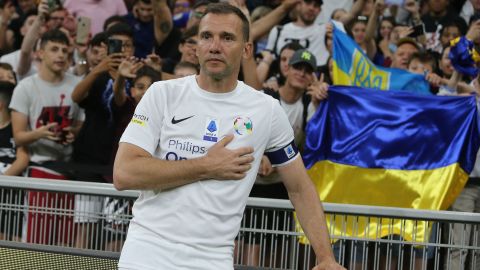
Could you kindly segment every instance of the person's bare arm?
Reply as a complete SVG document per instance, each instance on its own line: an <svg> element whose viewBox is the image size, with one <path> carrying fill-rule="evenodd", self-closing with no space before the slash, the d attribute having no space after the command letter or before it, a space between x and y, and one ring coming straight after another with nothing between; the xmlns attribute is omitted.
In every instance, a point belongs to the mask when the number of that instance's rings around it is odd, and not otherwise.
<svg viewBox="0 0 480 270"><path fill-rule="evenodd" d="M366 2L366 0L358 0L354 2L351 9L346 15L341 17L340 19L340 23L341 22L345 25L349 24L363 9Z"/></svg>
<svg viewBox="0 0 480 270"><path fill-rule="evenodd" d="M277 171L280 175L287 190L289 198L295 208L296 213L302 227L314 250L320 265L313 269L345 269L337 264L332 251L323 208L315 187L308 175L305 168L301 157L298 157L285 166L276 167Z"/></svg>
<svg viewBox="0 0 480 270"><path fill-rule="evenodd" d="M280 5L265 16L259 19L252 24L251 29L251 41L255 41L259 38L268 33L275 25L279 24L286 14L288 14L292 8L294 8L302 0L284 0Z"/></svg>
<svg viewBox="0 0 480 270"><path fill-rule="evenodd" d="M30 158L28 153L25 147L17 147L16 152L16 158L9 168L5 171L4 175L14 176L18 176L27 168Z"/></svg>
<svg viewBox="0 0 480 270"><path fill-rule="evenodd" d="M269 70L271 65L274 60L274 58L273 54L268 51L262 51L261 53L263 57L261 61L258 64L256 70L258 80L261 84L267 80Z"/></svg>
<svg viewBox="0 0 480 270"><path fill-rule="evenodd" d="M60 139L56 135L51 129L58 125L56 122L50 123L44 125L36 129L32 130L28 130L28 116L22 113L16 111L12 111L12 124L14 139L17 146L25 146L30 144L40 139L45 138L52 140L58 141Z"/></svg>
<svg viewBox="0 0 480 270"><path fill-rule="evenodd" d="M94 68L77 84L72 93L71 97L74 102L79 103L85 99L88 95L88 94L99 75L120 64L121 59L121 54L113 54L106 57Z"/></svg>
<svg viewBox="0 0 480 270"><path fill-rule="evenodd" d="M146 189L159 190L170 189L198 181L211 179L222 180L239 180L244 178L247 172L251 167L253 148L249 147L244 147L231 150L226 148L226 145L233 140L234 135L228 135L210 148L205 156L197 158L186 160L171 161L158 159L153 157L143 149L130 143L120 143L114 164L114 170L113 175L115 187L120 190L131 189Z"/></svg>
<svg viewBox="0 0 480 270"><path fill-rule="evenodd" d="M124 105L127 99L126 91L125 87L127 78L134 79L139 68L143 66L143 63L133 58L129 58L131 59L126 59L119 64L117 76L113 85L113 99L116 106L120 107Z"/></svg>
<svg viewBox="0 0 480 270"><path fill-rule="evenodd" d="M37 40L40 38L41 28L45 23L48 12L48 5L47 0L42 0L38 8L38 15L27 33L24 38L21 45L19 62L18 67L16 71L19 76L23 76L28 73L31 67L33 59L32 58L32 53L34 49Z"/></svg>
<svg viewBox="0 0 480 270"><path fill-rule="evenodd" d="M172 15L166 0L152 0L154 16L154 36L156 41L158 45L161 45L172 31L173 25Z"/></svg>

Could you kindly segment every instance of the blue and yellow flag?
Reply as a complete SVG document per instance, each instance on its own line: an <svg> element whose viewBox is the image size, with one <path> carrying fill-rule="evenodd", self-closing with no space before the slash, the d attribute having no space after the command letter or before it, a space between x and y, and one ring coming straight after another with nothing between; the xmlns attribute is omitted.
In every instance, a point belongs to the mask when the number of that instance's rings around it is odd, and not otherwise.
<svg viewBox="0 0 480 270"><path fill-rule="evenodd" d="M430 94L428 82L421 75L408 72L400 69L379 67L373 64L363 51L350 37L340 30L334 27L333 34L333 81L334 85L357 86L367 88L373 88L381 90L406 91L424 94Z"/></svg>
<svg viewBox="0 0 480 270"><path fill-rule="evenodd" d="M418 95L404 92L384 91L337 86L329 88L329 98L323 102L307 125L304 161L315 184L320 197L324 202L438 210L445 210L451 205L463 188L474 165L480 141L476 102L475 96L462 97ZM424 224L403 222L394 225L393 232L391 226L382 226L382 232L378 231L377 222L391 224L391 220L381 220L359 218L357 228L346 228L347 235L374 239L397 233L409 241L423 241L427 231ZM340 223L335 226L335 235L343 235Z"/></svg>

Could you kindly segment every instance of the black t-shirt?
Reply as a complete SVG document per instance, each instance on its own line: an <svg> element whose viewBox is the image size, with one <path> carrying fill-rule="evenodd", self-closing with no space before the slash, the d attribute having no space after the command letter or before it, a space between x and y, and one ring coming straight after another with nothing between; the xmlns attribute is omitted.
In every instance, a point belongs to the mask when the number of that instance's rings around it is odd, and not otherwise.
<svg viewBox="0 0 480 270"><path fill-rule="evenodd" d="M16 149L13 137L12 125L10 124L0 130L0 162L7 164L11 164L15 161L16 157Z"/></svg>
<svg viewBox="0 0 480 270"><path fill-rule="evenodd" d="M444 25L452 23L452 22L458 25L463 36L465 34L468 29L467 25L463 18L462 18L456 14L450 11L444 16L442 17L434 17L429 14L427 14L421 17L421 19L425 25L425 29L426 33L432 33L437 31L438 24L439 25Z"/></svg>
<svg viewBox="0 0 480 270"><path fill-rule="evenodd" d="M176 62L180 61L181 55L178 49L181 39L182 34L180 30L179 29L174 27L168 36L160 46L156 45L155 51L157 55L158 55L163 59L173 59L175 63Z"/></svg>
<svg viewBox="0 0 480 270"><path fill-rule="evenodd" d="M73 156L74 162L79 163L106 165L110 164L111 153L113 148L114 128L114 121L112 111L111 101L113 98L112 86L113 88L113 80L107 71L101 74L95 81L87 97L79 104L85 111L85 121L74 143L74 151Z"/></svg>

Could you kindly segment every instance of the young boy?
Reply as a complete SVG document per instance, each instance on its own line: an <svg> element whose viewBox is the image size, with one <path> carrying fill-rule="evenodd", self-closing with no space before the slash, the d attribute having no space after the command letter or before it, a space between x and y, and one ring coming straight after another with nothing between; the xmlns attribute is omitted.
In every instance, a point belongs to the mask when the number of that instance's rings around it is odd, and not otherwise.
<svg viewBox="0 0 480 270"><path fill-rule="evenodd" d="M189 62L184 61L186 62L180 62L177 64L176 65L174 69L174 74L177 78L184 77L191 75L193 75L198 74L199 70L199 66Z"/></svg>
<svg viewBox="0 0 480 270"><path fill-rule="evenodd" d="M24 147L16 147L13 137L13 132L11 122L10 110L8 108L15 84L5 81L0 81L0 174L4 175L15 176L21 175L28 165L29 161L28 153ZM0 210L0 235L0 240L20 241L23 219L21 212L12 210ZM23 194L20 190L6 189L0 189L0 193L3 194L0 204L8 204L23 205Z"/></svg>

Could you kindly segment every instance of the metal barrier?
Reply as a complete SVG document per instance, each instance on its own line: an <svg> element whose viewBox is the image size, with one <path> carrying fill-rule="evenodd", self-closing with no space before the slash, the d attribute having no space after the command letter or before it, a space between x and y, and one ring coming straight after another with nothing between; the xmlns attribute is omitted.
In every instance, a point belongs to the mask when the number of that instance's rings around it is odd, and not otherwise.
<svg viewBox="0 0 480 270"><path fill-rule="evenodd" d="M131 214L130 208L138 193L134 191L117 191L109 184L0 176L0 269L92 269L92 264L104 269L115 269L115 263L122 246ZM480 214L442 211L429 211L381 207L334 204L325 203L333 249L338 261L349 269L480 269ZM289 201L254 198L249 198L234 252L235 269L311 269L315 264L315 256L310 246L302 242L303 234L295 226L293 208ZM366 237L369 231L378 232L375 237ZM383 238L381 232L390 232Z"/></svg>

